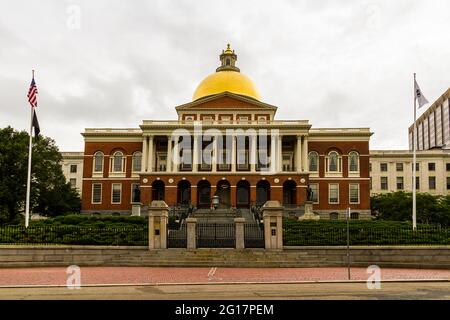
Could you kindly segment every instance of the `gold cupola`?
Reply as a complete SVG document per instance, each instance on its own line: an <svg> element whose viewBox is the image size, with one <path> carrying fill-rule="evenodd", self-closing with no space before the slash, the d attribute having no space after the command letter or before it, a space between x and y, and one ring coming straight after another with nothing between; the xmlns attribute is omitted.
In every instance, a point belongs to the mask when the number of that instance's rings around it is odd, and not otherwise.
<svg viewBox="0 0 450 320"><path fill-rule="evenodd" d="M259 101L260 97L258 92L254 84L248 77L241 73L239 68L235 65L237 60L237 56L228 43L226 50L222 50L222 54L220 56L221 65L216 70L216 72L208 76L199 84L194 93L193 97L193 101L209 96L225 92L229 92L252 98Z"/></svg>

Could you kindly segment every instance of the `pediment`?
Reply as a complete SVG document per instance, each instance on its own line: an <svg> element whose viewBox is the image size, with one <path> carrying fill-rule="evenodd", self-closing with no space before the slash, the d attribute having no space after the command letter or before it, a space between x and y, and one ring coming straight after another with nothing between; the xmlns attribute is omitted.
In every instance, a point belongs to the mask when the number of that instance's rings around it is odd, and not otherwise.
<svg viewBox="0 0 450 320"><path fill-rule="evenodd" d="M222 92L224 93L217 94L199 99L195 101L185 104L177 106L176 109L177 111L192 110L255 110L276 111L278 107L265 103L261 102L251 98L229 92Z"/></svg>

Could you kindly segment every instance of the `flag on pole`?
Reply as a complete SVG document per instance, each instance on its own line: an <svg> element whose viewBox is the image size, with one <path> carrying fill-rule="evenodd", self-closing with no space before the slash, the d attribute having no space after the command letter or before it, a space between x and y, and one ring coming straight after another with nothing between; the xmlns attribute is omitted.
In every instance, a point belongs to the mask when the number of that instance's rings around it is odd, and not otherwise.
<svg viewBox="0 0 450 320"><path fill-rule="evenodd" d="M35 108L37 107L37 95L38 93L36 84L34 78L34 73L33 76L28 93L27 97L30 104L32 108L33 115L32 122L32 127L34 128L35 136L37 138L40 132L40 129Z"/></svg>
<svg viewBox="0 0 450 320"><path fill-rule="evenodd" d="M415 91L417 102L418 100L419 108L420 108L424 105L430 102L428 102L428 101L423 94L416 80L414 85L415 87Z"/></svg>

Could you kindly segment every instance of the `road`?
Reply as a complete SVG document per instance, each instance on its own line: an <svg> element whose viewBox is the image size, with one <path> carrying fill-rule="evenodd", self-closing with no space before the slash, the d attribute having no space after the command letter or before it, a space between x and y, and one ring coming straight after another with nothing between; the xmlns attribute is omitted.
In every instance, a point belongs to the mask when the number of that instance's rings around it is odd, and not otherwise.
<svg viewBox="0 0 450 320"><path fill-rule="evenodd" d="M344 299L349 300L358 299L388 299L392 300L401 299L450 299L450 281L434 281L432 282L383 282L380 289L368 289L365 282L351 283L302 283L280 284L232 284L178 285L174 284L164 285L151 285L139 286L133 285L81 287L80 289L70 289L63 287L0 288L0 299L12 299L16 300L27 299L36 299L40 300L53 299L66 300L70 299L105 300L125 300L132 299L143 300L162 299L166 300L181 299L200 299L204 300L213 299L223 300L246 299L252 300L277 299Z"/></svg>

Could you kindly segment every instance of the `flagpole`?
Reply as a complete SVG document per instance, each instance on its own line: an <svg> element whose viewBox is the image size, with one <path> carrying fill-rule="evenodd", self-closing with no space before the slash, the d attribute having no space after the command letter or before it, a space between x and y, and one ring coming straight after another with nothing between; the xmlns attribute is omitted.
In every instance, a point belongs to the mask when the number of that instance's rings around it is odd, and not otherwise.
<svg viewBox="0 0 450 320"><path fill-rule="evenodd" d="M26 200L25 221L25 227L27 228L29 225L30 202L30 198L31 178L31 172L32 150L32 136L33 122L34 108L32 105L31 107L30 129L29 134L29 149L28 164L27 183ZM34 70L32 70L32 77L34 80Z"/></svg>
<svg viewBox="0 0 450 320"><path fill-rule="evenodd" d="M413 208L412 210L413 230L416 230L417 227L416 222L416 147L417 149L416 142L417 144L416 137L416 130L417 132L416 123L416 91L415 87L416 79L416 73L414 73L414 86L413 84L414 90L414 115L413 136L413 187Z"/></svg>

